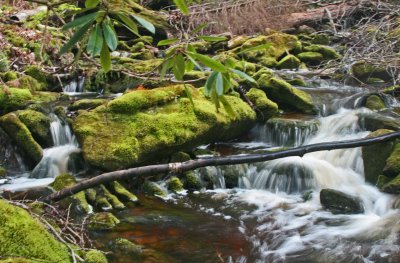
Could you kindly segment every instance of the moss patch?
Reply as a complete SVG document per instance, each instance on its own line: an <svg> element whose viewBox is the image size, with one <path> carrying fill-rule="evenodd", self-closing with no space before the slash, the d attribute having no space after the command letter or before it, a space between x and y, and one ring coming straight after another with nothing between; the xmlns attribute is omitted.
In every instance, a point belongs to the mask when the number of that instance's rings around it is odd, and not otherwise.
<svg viewBox="0 0 400 263"><path fill-rule="evenodd" d="M378 96L376 95L372 95L368 97L365 104L365 107L370 109L373 110L381 110L385 108L386 108L384 101Z"/></svg>
<svg viewBox="0 0 400 263"><path fill-rule="evenodd" d="M278 113L278 105L274 102L268 99L264 91L260 90L261 89L251 88L246 94L246 95L249 99L261 112L263 116L262 116L265 120L273 116Z"/></svg>
<svg viewBox="0 0 400 263"><path fill-rule="evenodd" d="M0 255L4 257L17 257L26 258L33 261L33 260L49 262L72 262L66 246L58 241L51 235L47 231L39 222L31 217L28 212L21 208L10 205L5 201L0 199Z"/></svg>
<svg viewBox="0 0 400 263"><path fill-rule="evenodd" d="M297 54L297 56L300 60L308 65L315 66L321 64L324 59L322 54L317 52L304 52Z"/></svg>
<svg viewBox="0 0 400 263"><path fill-rule="evenodd" d="M91 250L87 252L86 251L84 258L86 263L107 263L108 261L105 255L101 251L97 250Z"/></svg>
<svg viewBox="0 0 400 263"><path fill-rule="evenodd" d="M13 111L17 110L22 109L29 105L29 104L33 98L32 94L29 90L23 89L13 88L9 88L5 86L0 86L0 114L4 114Z"/></svg>
<svg viewBox="0 0 400 263"><path fill-rule="evenodd" d="M394 147L394 149L386 161L386 164L384 168L383 169L383 174L389 177L393 177L398 175L399 173L400 175L400 143L397 143Z"/></svg>
<svg viewBox="0 0 400 263"><path fill-rule="evenodd" d="M105 99L83 99L76 101L71 105L67 108L72 111L83 110L90 110L107 103L107 100Z"/></svg>
<svg viewBox="0 0 400 263"><path fill-rule="evenodd" d="M277 67L281 69L295 69L299 67L301 63L301 62L298 58L293 55L290 54L286 56L278 62Z"/></svg>
<svg viewBox="0 0 400 263"><path fill-rule="evenodd" d="M388 193L395 194L400 194L400 174L395 177L395 178L391 180L382 187L381 190Z"/></svg>
<svg viewBox="0 0 400 263"><path fill-rule="evenodd" d="M170 178L167 184L168 188L168 190L175 192L179 192L184 190L183 185L183 184L178 177L173 176L173 177Z"/></svg>
<svg viewBox="0 0 400 263"><path fill-rule="evenodd" d="M120 221L112 214L108 212L102 212L100 213L96 213L91 216L90 217L88 223L88 228L91 230L105 230L110 229L116 226Z"/></svg>
<svg viewBox="0 0 400 263"><path fill-rule="evenodd" d="M44 147L50 147L52 144L52 139L50 131L50 120L47 116L40 112L32 110L25 110L17 113L18 117L26 126L32 134L33 138L41 145Z"/></svg>

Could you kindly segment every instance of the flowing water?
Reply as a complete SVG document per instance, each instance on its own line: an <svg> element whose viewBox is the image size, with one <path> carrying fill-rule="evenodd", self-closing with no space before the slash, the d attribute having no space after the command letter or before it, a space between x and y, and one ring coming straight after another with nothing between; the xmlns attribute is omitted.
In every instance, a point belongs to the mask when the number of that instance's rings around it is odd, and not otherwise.
<svg viewBox="0 0 400 263"><path fill-rule="evenodd" d="M207 172L215 176L213 182L215 189L187 194L171 195L165 200L152 200L140 195L141 204L115 213L122 223L113 231L92 233L95 243L101 248L108 249L108 243L116 237L126 238L144 246L144 254L149 254L149 258L141 260L122 253L112 258L112 262L300 262L400 262L400 245L399 241L400 221L400 200L394 196L382 193L375 187L365 182L363 174L363 162L360 148L326 151L306 154L302 157L290 157L261 163L233 166L229 169L239 175L236 188L226 189L226 167L208 167ZM365 137L369 132L360 127L360 115L372 113L368 109L358 107L360 88L323 85L309 91L320 100L321 117L313 117L288 114L257 127L250 133L250 138L232 143L217 144L221 154L242 154L262 152L277 148L324 142L355 139ZM51 177L68 169L68 156L79 151L77 144L68 127L54 115L52 125L54 147L45 150L43 160L30 175L36 178ZM357 197L362 201L364 212L360 214L334 214L322 208L319 197L320 190L325 188L335 189Z"/></svg>

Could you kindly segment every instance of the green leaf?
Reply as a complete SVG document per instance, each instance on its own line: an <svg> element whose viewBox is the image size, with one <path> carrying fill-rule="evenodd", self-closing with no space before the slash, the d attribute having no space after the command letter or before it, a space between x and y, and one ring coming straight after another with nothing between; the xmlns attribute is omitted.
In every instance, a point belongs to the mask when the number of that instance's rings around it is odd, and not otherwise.
<svg viewBox="0 0 400 263"><path fill-rule="evenodd" d="M154 25L147 20L141 17L134 15L132 15L138 22L140 24L146 29L153 34L155 34L155 29Z"/></svg>
<svg viewBox="0 0 400 263"><path fill-rule="evenodd" d="M246 48L237 53L237 54L241 54L246 52L255 51L265 50L271 47L273 45L270 43L266 43L268 44L264 44L248 48Z"/></svg>
<svg viewBox="0 0 400 263"><path fill-rule="evenodd" d="M85 7L88 8L93 8L97 6L100 2L100 0L86 0L85 3Z"/></svg>
<svg viewBox="0 0 400 263"><path fill-rule="evenodd" d="M191 90L190 90L186 84L184 82L183 86L184 85L186 95L189 99L192 105L194 106L194 104Z"/></svg>
<svg viewBox="0 0 400 263"><path fill-rule="evenodd" d="M224 91L224 82L223 77L221 73L218 73L216 79L216 91L218 95L223 95Z"/></svg>
<svg viewBox="0 0 400 263"><path fill-rule="evenodd" d="M174 59L173 72L175 77L178 81L182 81L185 71L185 62L183 57L182 54L177 54Z"/></svg>
<svg viewBox="0 0 400 263"><path fill-rule="evenodd" d="M215 71L211 73L211 74L208 78L205 84L205 94L208 98L212 93L213 89L218 72Z"/></svg>
<svg viewBox="0 0 400 263"><path fill-rule="evenodd" d="M183 14L188 15L189 15L189 10L185 0L173 0L174 4L178 7Z"/></svg>
<svg viewBox="0 0 400 263"><path fill-rule="evenodd" d="M99 13L100 12L94 12L78 18L77 18L70 22L64 25L62 29L65 30L80 26L85 25L90 22L93 22L97 17Z"/></svg>
<svg viewBox="0 0 400 263"><path fill-rule="evenodd" d="M209 25L208 23L204 23L200 25L195 28L190 32L193 34L197 33L199 32L205 28Z"/></svg>
<svg viewBox="0 0 400 263"><path fill-rule="evenodd" d="M100 54L101 51L103 46L103 41L104 41L102 33L102 28L98 23L95 27L95 28L90 34L87 46L87 51L91 56L95 56L99 54Z"/></svg>
<svg viewBox="0 0 400 263"><path fill-rule="evenodd" d="M228 115L232 117L236 117L236 114L232 107L232 106L226 98L225 96L220 96L219 99L225 110L228 114Z"/></svg>
<svg viewBox="0 0 400 263"><path fill-rule="evenodd" d="M195 67L196 65L196 68L202 71L203 71L203 69L196 61L190 54L186 54L188 59L192 62Z"/></svg>
<svg viewBox="0 0 400 263"><path fill-rule="evenodd" d="M69 50L78 42L83 39L83 37L87 32L92 25L92 21L89 21L78 30L70 39L61 49L60 51L60 55L64 54L65 53Z"/></svg>
<svg viewBox="0 0 400 263"><path fill-rule="evenodd" d="M223 75L223 85L224 87L223 92L224 94L231 90L232 86L231 79L231 73L227 72L229 73L225 73L221 74Z"/></svg>
<svg viewBox="0 0 400 263"><path fill-rule="evenodd" d="M118 41L117 36L114 29L111 26L109 22L103 22L103 32L105 41L111 51L113 51L117 48L118 44Z"/></svg>
<svg viewBox="0 0 400 263"><path fill-rule="evenodd" d="M208 42L217 42L227 40L227 38L225 37L209 36L198 36L198 38L204 40Z"/></svg>
<svg viewBox="0 0 400 263"><path fill-rule="evenodd" d="M218 110L220 107L220 102L218 94L217 94L215 89L214 88L211 92L211 101L215 104L217 112L218 112Z"/></svg>
<svg viewBox="0 0 400 263"><path fill-rule="evenodd" d="M195 47L193 45L189 44L187 44L186 49L186 51L194 53L197 53Z"/></svg>
<svg viewBox="0 0 400 263"><path fill-rule="evenodd" d="M249 81L253 83L255 83L257 82L253 79L255 78L253 78L244 72L243 72L239 70L233 69L231 67L230 71L242 78Z"/></svg>
<svg viewBox="0 0 400 263"><path fill-rule="evenodd" d="M179 41L179 39L175 38L171 39L168 39L162 40L158 42L157 46L163 46L170 45Z"/></svg>
<svg viewBox="0 0 400 263"><path fill-rule="evenodd" d="M185 72L187 72L192 71L195 67L194 63L190 60L190 59L186 61L185 66Z"/></svg>
<svg viewBox="0 0 400 263"><path fill-rule="evenodd" d="M106 43L104 41L103 44L102 49L100 55L100 59L101 65L105 73L106 73L111 70L111 58L109 49Z"/></svg>
<svg viewBox="0 0 400 263"><path fill-rule="evenodd" d="M227 68L222 64L220 62L205 55L200 54L196 53L190 52L190 55L195 58L200 62L214 71L225 72L227 72Z"/></svg>
<svg viewBox="0 0 400 263"><path fill-rule="evenodd" d="M125 26L132 32L136 35L140 37L136 23L128 16L122 13L118 12L119 13L115 13L123 24Z"/></svg>
<svg viewBox="0 0 400 263"><path fill-rule="evenodd" d="M160 80L161 82L164 78L167 72L173 65L173 60L171 59L167 59L169 60L165 60L162 65L160 72Z"/></svg>

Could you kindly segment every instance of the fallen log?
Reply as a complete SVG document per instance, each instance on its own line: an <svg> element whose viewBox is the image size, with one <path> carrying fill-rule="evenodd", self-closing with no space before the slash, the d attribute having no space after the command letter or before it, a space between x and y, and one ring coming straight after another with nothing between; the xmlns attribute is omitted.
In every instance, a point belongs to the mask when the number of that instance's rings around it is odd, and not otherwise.
<svg viewBox="0 0 400 263"><path fill-rule="evenodd" d="M94 187L98 185L118 180L127 179L136 176L146 176L163 173L181 173L203 167L210 166L230 165L248 163L262 162L292 156L302 156L308 153L319 151L330 150L353 148L363 146L368 146L374 144L390 141L400 138L400 131L371 138L365 138L353 140L329 142L306 145L290 149L279 151L261 154L241 155L237 156L219 157L192 160L180 163L174 163L154 165L133 168L105 173L80 182L71 187L66 188L60 191L51 194L43 199L46 202L57 201L86 189Z"/></svg>

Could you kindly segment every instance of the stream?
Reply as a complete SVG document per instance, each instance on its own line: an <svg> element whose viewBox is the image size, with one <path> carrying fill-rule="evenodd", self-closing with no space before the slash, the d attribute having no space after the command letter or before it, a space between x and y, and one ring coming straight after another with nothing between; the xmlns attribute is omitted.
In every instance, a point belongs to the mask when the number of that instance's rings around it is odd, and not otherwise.
<svg viewBox="0 0 400 263"><path fill-rule="evenodd" d="M230 170L238 174L238 187L227 189L224 176L227 167L214 167L206 168L215 175L215 189L190 193L170 194L164 199L152 199L139 195L140 205L129 205L126 209L113 212L122 222L111 231L92 232L91 236L98 247L107 250L109 242L118 237L123 237L143 246L145 253L152 254L153 260L140 260L124 254L115 256L111 262L271 262L400 262L400 245L398 233L400 229L400 201L394 196L380 192L376 187L365 182L360 148L316 152L300 157L289 157L262 163L230 166ZM371 113L369 109L356 107L359 99L366 89L322 82L314 87L305 89L319 100L320 115L315 117L289 113L281 115L278 120L257 126L246 136L234 142L216 144L200 147L216 151L220 155L258 153L280 148L325 142L363 138L370 133L363 128L360 116ZM59 173L68 172L68 156L79 152L79 147L70 129L55 116L51 115L54 146L44 150L44 159L29 173L23 173L0 187L4 190L15 191L34 186L46 185ZM319 196L320 189L331 188L361 198L365 213L357 214L333 214L322 208ZM80 86L68 86L68 92L75 92ZM389 100L392 106L397 107L397 101Z"/></svg>

